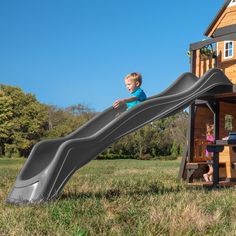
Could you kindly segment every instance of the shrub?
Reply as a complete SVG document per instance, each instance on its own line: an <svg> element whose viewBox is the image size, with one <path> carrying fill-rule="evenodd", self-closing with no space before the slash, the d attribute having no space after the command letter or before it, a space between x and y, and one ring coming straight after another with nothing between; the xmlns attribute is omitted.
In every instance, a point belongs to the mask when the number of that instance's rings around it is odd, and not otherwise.
<svg viewBox="0 0 236 236"><path fill-rule="evenodd" d="M167 156L159 156L154 159L158 160L177 160L178 156L174 155L169 155Z"/></svg>

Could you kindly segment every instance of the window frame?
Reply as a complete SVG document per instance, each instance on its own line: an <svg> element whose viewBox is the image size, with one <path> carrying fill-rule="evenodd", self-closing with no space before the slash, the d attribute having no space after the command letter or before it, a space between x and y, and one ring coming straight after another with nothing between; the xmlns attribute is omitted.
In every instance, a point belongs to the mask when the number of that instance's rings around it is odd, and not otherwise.
<svg viewBox="0 0 236 236"><path fill-rule="evenodd" d="M234 126L233 128L233 119L234 119L233 115L229 114L225 114L224 119L224 127L225 131L229 131L228 132L233 130Z"/></svg>
<svg viewBox="0 0 236 236"><path fill-rule="evenodd" d="M224 59L230 59L234 57L234 41L224 41ZM226 45L229 43L232 43L232 55L230 56L226 56ZM230 51L228 48L227 50Z"/></svg>

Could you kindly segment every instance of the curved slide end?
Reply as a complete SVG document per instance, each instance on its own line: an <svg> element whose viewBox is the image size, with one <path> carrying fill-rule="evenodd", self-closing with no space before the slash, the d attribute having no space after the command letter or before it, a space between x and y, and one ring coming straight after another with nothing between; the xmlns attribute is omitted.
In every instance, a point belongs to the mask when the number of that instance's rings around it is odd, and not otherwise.
<svg viewBox="0 0 236 236"><path fill-rule="evenodd" d="M44 200L46 199L42 198L40 200L40 198L32 200L35 194L35 191L38 187L39 182L37 182L28 186L23 187L25 188L20 188L14 187L12 191L9 195L5 202L5 203L10 204L16 204L16 205L20 204L24 205L27 204L31 204L35 202L39 203Z"/></svg>

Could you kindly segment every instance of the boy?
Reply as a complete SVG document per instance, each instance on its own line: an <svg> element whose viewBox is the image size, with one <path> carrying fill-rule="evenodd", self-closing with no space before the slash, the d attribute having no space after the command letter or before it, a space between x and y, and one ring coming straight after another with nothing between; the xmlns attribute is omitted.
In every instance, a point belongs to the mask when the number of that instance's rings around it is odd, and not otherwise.
<svg viewBox="0 0 236 236"><path fill-rule="evenodd" d="M140 87L142 83L142 77L140 73L133 72L135 73L133 73L128 74L125 78L125 83L126 87L131 94L131 97L129 98L125 98L120 100L116 100L113 104L113 108L117 108L124 103L126 103L127 107L127 109L129 109L134 106L147 99L146 95L142 89Z"/></svg>

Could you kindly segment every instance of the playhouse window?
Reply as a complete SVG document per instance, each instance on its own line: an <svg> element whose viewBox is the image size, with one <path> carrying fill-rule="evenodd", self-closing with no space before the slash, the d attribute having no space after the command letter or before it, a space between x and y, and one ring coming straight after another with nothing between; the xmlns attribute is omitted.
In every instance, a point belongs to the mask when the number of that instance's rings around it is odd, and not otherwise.
<svg viewBox="0 0 236 236"><path fill-rule="evenodd" d="M227 114L225 116L225 123L224 127L225 125L225 130L230 131L234 130L233 129L233 117L234 116Z"/></svg>
<svg viewBox="0 0 236 236"><path fill-rule="evenodd" d="M224 44L224 58L232 58L233 56L233 48L234 46L232 41L225 41Z"/></svg>

